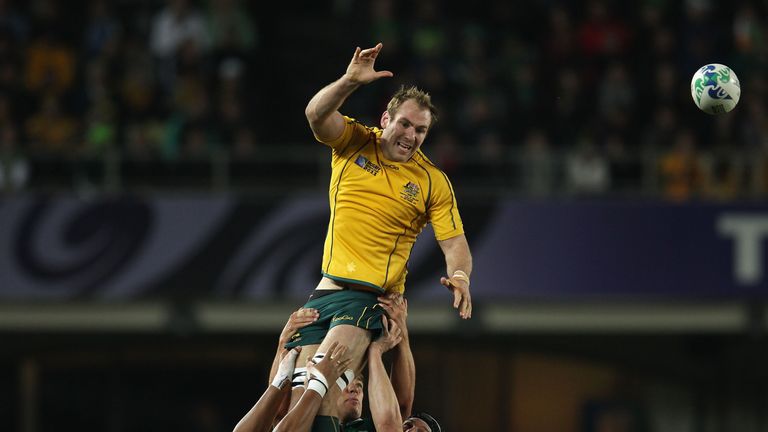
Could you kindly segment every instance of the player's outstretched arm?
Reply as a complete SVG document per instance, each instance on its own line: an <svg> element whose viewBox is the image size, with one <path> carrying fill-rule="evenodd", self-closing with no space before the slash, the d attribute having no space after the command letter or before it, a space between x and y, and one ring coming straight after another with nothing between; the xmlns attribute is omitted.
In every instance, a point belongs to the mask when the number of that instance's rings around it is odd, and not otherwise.
<svg viewBox="0 0 768 432"><path fill-rule="evenodd" d="M234 428L234 432L266 432L270 431L280 406L289 395L290 391L290 382L294 369L296 360L302 347L297 347L290 350L282 350L278 367L270 385L258 401L245 415Z"/></svg>
<svg viewBox="0 0 768 432"><path fill-rule="evenodd" d="M273 432L306 432L310 431L313 421L330 386L334 384L351 363L351 358L346 356L347 346L334 342L322 360L316 364L311 360L307 362L307 373L308 378L307 389L302 395L298 402L279 423Z"/></svg>
<svg viewBox="0 0 768 432"><path fill-rule="evenodd" d="M371 343L368 349L368 370L369 374L368 389L369 405L373 422L378 432L389 432L402 431L402 419L397 398L382 360L382 354L397 345L401 342L401 331L395 322L391 320L387 320L386 316L382 316L383 327L381 336L375 341Z"/></svg>
<svg viewBox="0 0 768 432"><path fill-rule="evenodd" d="M383 46L380 42L374 47L363 50L357 47L344 75L340 78L322 89L312 97L305 110L305 115L314 134L321 141L331 141L341 136L344 130L344 121L339 109L344 102L357 88L380 78L393 76L391 71L376 71L374 67L375 61Z"/></svg>
<svg viewBox="0 0 768 432"><path fill-rule="evenodd" d="M415 390L416 374L415 361L410 347L407 323L407 301L400 293L390 293L385 296L379 298L379 304L387 313L389 319L395 322L401 331L401 340L393 350L392 368L390 378L400 409L401 417L405 419L411 416L413 402L415 397Z"/></svg>
<svg viewBox="0 0 768 432"><path fill-rule="evenodd" d="M438 242L445 256L447 268L447 274L451 276L441 278L441 283L453 293L454 298L453 307L459 310L460 318L467 319L471 318L472 308L469 277L472 269L472 259L470 251L465 235L462 234L457 236Z"/></svg>

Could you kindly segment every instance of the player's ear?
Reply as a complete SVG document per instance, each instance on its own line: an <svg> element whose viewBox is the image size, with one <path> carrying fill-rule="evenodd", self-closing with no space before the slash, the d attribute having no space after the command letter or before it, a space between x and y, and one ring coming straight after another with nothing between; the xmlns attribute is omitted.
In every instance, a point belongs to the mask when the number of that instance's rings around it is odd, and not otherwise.
<svg viewBox="0 0 768 432"><path fill-rule="evenodd" d="M389 111L385 111L382 113L381 120L381 126L382 128L386 128L388 126L390 119L388 112Z"/></svg>

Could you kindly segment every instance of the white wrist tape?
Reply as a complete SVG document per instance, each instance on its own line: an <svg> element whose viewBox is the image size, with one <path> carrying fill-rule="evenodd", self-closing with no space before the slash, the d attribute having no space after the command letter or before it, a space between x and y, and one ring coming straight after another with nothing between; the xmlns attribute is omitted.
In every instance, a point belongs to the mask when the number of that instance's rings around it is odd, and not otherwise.
<svg viewBox="0 0 768 432"><path fill-rule="evenodd" d="M354 373L351 369L347 369L336 381L337 384L342 391L345 389L354 378ZM312 357L311 361L316 364L323 360L325 353L317 353Z"/></svg>
<svg viewBox="0 0 768 432"><path fill-rule="evenodd" d="M273 386L279 389L290 379L292 378L296 361L298 355L298 351L292 348L281 361L277 372L271 384Z"/></svg>
<svg viewBox="0 0 768 432"><path fill-rule="evenodd" d="M310 375L309 382L307 386L307 390L313 390L320 394L321 398L324 397L328 390L328 386L327 381L323 374L315 370Z"/></svg>

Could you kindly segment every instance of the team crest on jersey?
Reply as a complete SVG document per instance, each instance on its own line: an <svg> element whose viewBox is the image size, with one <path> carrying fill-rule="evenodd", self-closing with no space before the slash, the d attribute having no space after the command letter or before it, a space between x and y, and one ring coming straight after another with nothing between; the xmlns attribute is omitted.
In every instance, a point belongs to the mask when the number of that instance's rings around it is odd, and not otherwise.
<svg viewBox="0 0 768 432"><path fill-rule="evenodd" d="M372 162L365 157L361 155L356 159L355 164L359 166L374 176L378 174L381 169L380 166Z"/></svg>
<svg viewBox="0 0 768 432"><path fill-rule="evenodd" d="M416 204L418 201L418 197L420 190L419 186L414 183L409 181L408 183L404 185L402 190L400 194L401 198L412 204Z"/></svg>

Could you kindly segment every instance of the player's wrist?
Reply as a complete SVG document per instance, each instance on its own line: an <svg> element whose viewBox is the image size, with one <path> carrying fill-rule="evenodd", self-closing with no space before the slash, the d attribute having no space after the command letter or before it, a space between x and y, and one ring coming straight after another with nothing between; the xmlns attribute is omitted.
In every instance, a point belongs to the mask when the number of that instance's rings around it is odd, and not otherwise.
<svg viewBox="0 0 768 432"><path fill-rule="evenodd" d="M451 277L451 280L455 282L456 281L462 281L466 283L467 287L471 286L470 285L470 279L469 277L464 271L460 270L456 270Z"/></svg>
<svg viewBox="0 0 768 432"><path fill-rule="evenodd" d="M385 352L384 348L381 343L376 342L372 342L369 346L368 351L369 356L379 356L379 357Z"/></svg>
<svg viewBox="0 0 768 432"><path fill-rule="evenodd" d="M355 90L365 83L361 80L356 75L348 73L344 73L339 80L340 84L349 90Z"/></svg>

